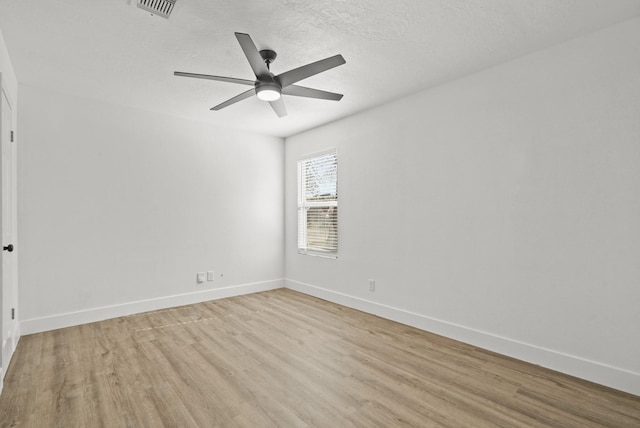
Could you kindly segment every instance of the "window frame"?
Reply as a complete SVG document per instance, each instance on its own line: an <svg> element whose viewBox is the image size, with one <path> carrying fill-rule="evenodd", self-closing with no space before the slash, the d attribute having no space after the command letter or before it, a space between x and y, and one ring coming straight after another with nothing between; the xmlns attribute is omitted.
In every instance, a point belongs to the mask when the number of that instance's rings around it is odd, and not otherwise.
<svg viewBox="0 0 640 428"><path fill-rule="evenodd" d="M298 158L297 163L297 253L303 255L317 256L326 258L337 259L338 255L338 219L339 211L337 211L338 205L338 173L339 165L337 147L304 155ZM312 160L327 156L328 155L334 155L336 166L335 191L335 199L331 199L315 201L309 201L305 196L307 192L306 182L303 178L303 171L305 163ZM316 208L336 208L335 221L335 250L309 247L308 244L307 214L309 209Z"/></svg>

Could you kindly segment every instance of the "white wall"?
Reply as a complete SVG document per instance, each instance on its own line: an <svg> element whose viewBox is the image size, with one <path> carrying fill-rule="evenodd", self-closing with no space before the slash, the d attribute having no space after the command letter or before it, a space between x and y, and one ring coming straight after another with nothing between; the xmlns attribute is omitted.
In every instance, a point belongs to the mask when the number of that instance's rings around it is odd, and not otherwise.
<svg viewBox="0 0 640 428"><path fill-rule="evenodd" d="M20 306L23 334L142 311L282 286L283 269L283 175L284 143L282 139L220 130L209 125L69 96L21 85L19 176L19 229L21 237ZM215 270L217 276L213 283L196 284L196 271Z"/></svg>
<svg viewBox="0 0 640 428"><path fill-rule="evenodd" d="M287 286L617 388L640 394L640 48L640 19L636 19L484 71L376 109L287 139L285 168L286 270ZM340 254L337 261L296 254L296 160L302 155L337 146L339 158ZM368 292L368 278L377 280L376 292Z"/></svg>

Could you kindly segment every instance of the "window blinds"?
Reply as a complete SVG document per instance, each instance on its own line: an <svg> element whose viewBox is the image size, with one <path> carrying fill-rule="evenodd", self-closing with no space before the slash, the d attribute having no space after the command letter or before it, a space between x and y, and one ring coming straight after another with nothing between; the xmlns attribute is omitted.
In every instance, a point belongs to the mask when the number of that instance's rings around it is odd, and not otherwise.
<svg viewBox="0 0 640 428"><path fill-rule="evenodd" d="M333 150L298 162L298 251L303 254L316 254L336 256L338 247L338 205L337 182L337 152Z"/></svg>

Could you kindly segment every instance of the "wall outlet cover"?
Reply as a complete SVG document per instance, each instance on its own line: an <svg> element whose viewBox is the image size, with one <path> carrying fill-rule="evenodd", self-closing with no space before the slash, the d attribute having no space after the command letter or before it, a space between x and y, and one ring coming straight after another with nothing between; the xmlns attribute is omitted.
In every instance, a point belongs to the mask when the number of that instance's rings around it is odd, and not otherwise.
<svg viewBox="0 0 640 428"><path fill-rule="evenodd" d="M197 275L197 283L201 283L205 281L205 273L203 272L198 272Z"/></svg>

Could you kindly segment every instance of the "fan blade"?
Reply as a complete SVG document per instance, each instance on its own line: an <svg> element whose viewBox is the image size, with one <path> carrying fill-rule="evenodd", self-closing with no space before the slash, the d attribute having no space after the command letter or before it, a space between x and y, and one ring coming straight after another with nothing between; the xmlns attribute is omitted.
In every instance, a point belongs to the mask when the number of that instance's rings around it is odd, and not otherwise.
<svg viewBox="0 0 640 428"><path fill-rule="evenodd" d="M235 32L235 35L254 73L258 79L263 78L271 78L271 74L257 48L248 34Z"/></svg>
<svg viewBox="0 0 640 428"><path fill-rule="evenodd" d="M251 89L236 96L216 106L211 108L210 110L214 110L216 111L229 106L240 101L250 97L254 95L255 93L255 89L251 88L253 89Z"/></svg>
<svg viewBox="0 0 640 428"><path fill-rule="evenodd" d="M273 101L270 101L269 103L275 112L278 116L279 117L283 117L287 115L287 113L285 105L283 100L282 97L277 100Z"/></svg>
<svg viewBox="0 0 640 428"><path fill-rule="evenodd" d="M204 79L234 83L248 85L253 86L255 85L255 81L244 79L211 75L199 74L194 73L180 72L177 71L173 73L176 76L188 77L195 78Z"/></svg>
<svg viewBox="0 0 640 428"><path fill-rule="evenodd" d="M293 84L299 81L330 69L346 63L345 59L340 55L336 55L325 59L282 73L276 77L280 82L283 88Z"/></svg>
<svg viewBox="0 0 640 428"><path fill-rule="evenodd" d="M342 94L334 93L311 88L294 85L291 85L287 87L282 89L282 94L290 95L295 96L330 100L339 101L343 96Z"/></svg>

